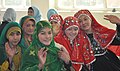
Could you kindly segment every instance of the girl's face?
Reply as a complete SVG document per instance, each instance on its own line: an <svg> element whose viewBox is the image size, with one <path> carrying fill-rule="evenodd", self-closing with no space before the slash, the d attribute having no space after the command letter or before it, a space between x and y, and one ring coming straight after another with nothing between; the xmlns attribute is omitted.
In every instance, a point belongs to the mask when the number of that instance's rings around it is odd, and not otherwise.
<svg viewBox="0 0 120 71"><path fill-rule="evenodd" d="M34 32L35 27L35 23L31 20L27 21L29 22L23 24L23 30L25 34L32 35Z"/></svg>
<svg viewBox="0 0 120 71"><path fill-rule="evenodd" d="M56 35L59 33L60 29L60 23L53 21L51 21L51 24L53 28L53 34Z"/></svg>
<svg viewBox="0 0 120 71"><path fill-rule="evenodd" d="M32 9L28 9L28 15L30 16L34 16L34 11Z"/></svg>
<svg viewBox="0 0 120 71"><path fill-rule="evenodd" d="M21 33L17 31L15 32L10 33L9 37L8 38L9 43L14 46L16 46L20 41L21 37Z"/></svg>
<svg viewBox="0 0 120 71"><path fill-rule="evenodd" d="M81 28L80 26L80 28L85 31L90 31L91 29L91 19L87 16L83 15L78 18Z"/></svg>
<svg viewBox="0 0 120 71"><path fill-rule="evenodd" d="M38 35L39 41L45 45L50 45L50 42L51 44L53 34L52 33L52 29L51 29L47 27L41 30L40 31Z"/></svg>
<svg viewBox="0 0 120 71"><path fill-rule="evenodd" d="M71 40L74 40L75 38L78 34L79 28L76 26L72 26L68 27L65 31L66 36Z"/></svg>

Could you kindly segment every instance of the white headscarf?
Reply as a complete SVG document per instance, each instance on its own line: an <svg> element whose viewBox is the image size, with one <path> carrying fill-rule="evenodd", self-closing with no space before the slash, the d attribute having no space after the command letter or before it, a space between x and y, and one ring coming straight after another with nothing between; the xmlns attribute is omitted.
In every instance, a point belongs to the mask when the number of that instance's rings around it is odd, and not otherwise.
<svg viewBox="0 0 120 71"><path fill-rule="evenodd" d="M3 21L13 22L16 21L16 13L14 9L12 8L8 8L5 12L3 17Z"/></svg>

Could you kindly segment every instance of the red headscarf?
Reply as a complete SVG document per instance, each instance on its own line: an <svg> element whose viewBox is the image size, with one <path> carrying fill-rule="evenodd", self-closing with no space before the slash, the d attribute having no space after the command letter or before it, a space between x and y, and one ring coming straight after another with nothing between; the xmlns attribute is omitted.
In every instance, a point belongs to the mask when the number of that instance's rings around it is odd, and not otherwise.
<svg viewBox="0 0 120 71"><path fill-rule="evenodd" d="M63 20L62 16L61 16L57 14L52 14L54 15L51 15L49 20L50 22L53 21L60 22L58 23L62 24Z"/></svg>
<svg viewBox="0 0 120 71"><path fill-rule="evenodd" d="M89 42L85 37L82 31L79 31L79 32L75 39L74 40L74 44L73 45L75 46L72 47L69 40L65 34L64 31L71 26L78 26L79 28L79 24L77 18L70 16L68 17L66 17L63 22L63 27L61 32L54 38L56 42L61 44L66 48L69 53L72 63L72 64L76 71L82 70L81 69L81 64L87 64L93 61L94 59L94 55L92 50L91 49Z"/></svg>
<svg viewBox="0 0 120 71"><path fill-rule="evenodd" d="M87 15L90 19L91 17L92 23L91 28L92 26L93 35L97 42L104 48L106 48L112 41L116 34L116 31L111 29L107 29L109 28L103 26L99 24L90 12L89 10L80 10L74 15L77 19L78 18L82 15Z"/></svg>

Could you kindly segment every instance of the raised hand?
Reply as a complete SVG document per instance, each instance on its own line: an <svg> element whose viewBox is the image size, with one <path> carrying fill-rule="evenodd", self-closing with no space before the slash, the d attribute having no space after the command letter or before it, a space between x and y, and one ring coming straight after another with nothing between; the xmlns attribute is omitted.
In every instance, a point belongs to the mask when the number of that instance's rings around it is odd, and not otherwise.
<svg viewBox="0 0 120 71"><path fill-rule="evenodd" d="M46 61L47 51L45 48L41 48L38 52L38 57L40 62L39 65L40 70L44 65Z"/></svg>
<svg viewBox="0 0 120 71"><path fill-rule="evenodd" d="M117 16L113 15L104 15L104 19L109 21L114 24L119 24L120 26L120 20Z"/></svg>
<svg viewBox="0 0 120 71"><path fill-rule="evenodd" d="M9 44L8 43L7 41L5 44L5 49L8 56L8 57L13 58L13 57L15 54L16 50L11 48Z"/></svg>
<svg viewBox="0 0 120 71"><path fill-rule="evenodd" d="M58 51L59 58L61 58L67 65L69 63L70 59L69 53L65 50L65 47L61 47L59 53Z"/></svg>

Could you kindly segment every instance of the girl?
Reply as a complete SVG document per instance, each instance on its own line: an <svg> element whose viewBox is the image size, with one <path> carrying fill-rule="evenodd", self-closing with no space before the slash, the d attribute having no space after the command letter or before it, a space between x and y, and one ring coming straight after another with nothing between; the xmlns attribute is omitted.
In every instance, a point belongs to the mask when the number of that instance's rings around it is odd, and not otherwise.
<svg viewBox="0 0 120 71"><path fill-rule="evenodd" d="M95 58L96 56L96 61L89 66L91 66L90 71L92 70L95 71L120 71L120 62L114 53L107 49L107 48L111 43L116 34L116 31L115 31L111 29L109 29L103 26L98 23L90 12L91 11L85 10L81 10L77 12L74 16L78 18L81 30L82 29L86 34L89 41L90 39L92 49L94 53ZM117 43L118 42L117 44L120 44L119 41L120 43L120 41L116 39ZM82 70L84 71L84 69ZM113 42L114 44L114 41Z"/></svg>
<svg viewBox="0 0 120 71"><path fill-rule="evenodd" d="M70 67L70 60L69 55L65 48L62 46L56 46L56 44L53 39L52 27L50 23L46 21L41 21L37 23L36 26L36 30L35 28L33 39L34 39L31 45L26 51L23 56L21 68L21 71L40 71L38 70L47 71L67 71ZM64 63L67 67L65 70Z"/></svg>
<svg viewBox="0 0 120 71"><path fill-rule="evenodd" d="M0 38L1 42L0 43L0 63L1 67L0 71L18 71L20 66L22 53L22 49L19 43L21 39L21 29L20 25L16 22L11 22L7 24L3 30Z"/></svg>

